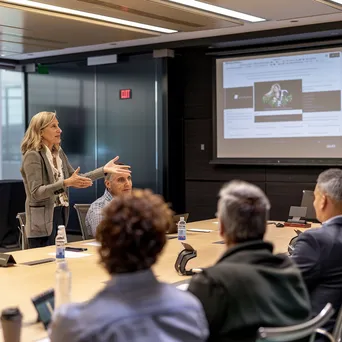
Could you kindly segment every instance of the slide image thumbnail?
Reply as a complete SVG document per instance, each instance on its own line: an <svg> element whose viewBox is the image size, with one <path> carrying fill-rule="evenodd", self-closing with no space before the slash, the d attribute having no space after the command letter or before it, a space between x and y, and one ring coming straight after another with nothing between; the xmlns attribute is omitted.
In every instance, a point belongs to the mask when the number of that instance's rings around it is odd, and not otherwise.
<svg viewBox="0 0 342 342"><path fill-rule="evenodd" d="M288 80L286 81L260 82L254 83L255 99L255 110L258 111L281 110L286 110L301 109L302 105L302 80Z"/></svg>
<svg viewBox="0 0 342 342"><path fill-rule="evenodd" d="M292 102L293 96L285 89L281 89L281 87L278 83L274 83L271 87L270 91L266 93L263 97L263 103L270 105L272 107L277 107L277 108L286 106L290 103Z"/></svg>

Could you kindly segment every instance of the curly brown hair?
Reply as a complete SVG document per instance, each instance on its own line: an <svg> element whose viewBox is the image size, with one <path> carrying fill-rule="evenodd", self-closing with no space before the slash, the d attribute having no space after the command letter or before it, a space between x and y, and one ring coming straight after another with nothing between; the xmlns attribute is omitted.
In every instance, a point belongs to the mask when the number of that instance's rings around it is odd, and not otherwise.
<svg viewBox="0 0 342 342"><path fill-rule="evenodd" d="M172 212L161 196L154 194L149 190L134 190L129 194L124 194L114 197L104 210L104 217L97 229L96 238L101 244L99 251L101 263L110 274L127 273L148 269L155 263L166 242L166 233L172 224Z"/></svg>

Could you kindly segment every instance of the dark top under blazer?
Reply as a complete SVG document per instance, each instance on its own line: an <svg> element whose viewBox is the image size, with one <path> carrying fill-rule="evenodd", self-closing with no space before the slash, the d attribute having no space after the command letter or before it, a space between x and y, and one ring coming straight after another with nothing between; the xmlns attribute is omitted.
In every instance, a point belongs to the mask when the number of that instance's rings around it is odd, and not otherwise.
<svg viewBox="0 0 342 342"><path fill-rule="evenodd" d="M335 314L330 321L326 324L325 328L331 331L333 327L338 312L342 303L342 216L337 216L323 224L321 228L310 229L299 235L292 257L297 264L301 271L309 292L312 308L312 314L317 315L329 301L335 309Z"/></svg>
<svg viewBox="0 0 342 342"><path fill-rule="evenodd" d="M52 233L55 196L65 191L69 196L69 190L63 184L63 180L56 181L55 183L52 168L44 150L40 151L28 151L23 157L21 171L24 183L26 194L25 210L26 214L26 219L25 232L28 238L32 238L49 236ZM67 157L61 148L58 153L62 161L62 166L64 179L69 178L75 171L69 162ZM103 167L82 175L94 180L104 177ZM69 208L67 208L66 221L68 218Z"/></svg>

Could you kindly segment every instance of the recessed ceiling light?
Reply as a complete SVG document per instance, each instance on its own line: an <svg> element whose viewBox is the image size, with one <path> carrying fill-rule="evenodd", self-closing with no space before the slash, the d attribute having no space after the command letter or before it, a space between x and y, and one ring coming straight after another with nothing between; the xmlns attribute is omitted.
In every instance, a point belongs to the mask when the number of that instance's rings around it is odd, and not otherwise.
<svg viewBox="0 0 342 342"><path fill-rule="evenodd" d="M81 17L120 25L132 27L163 33L173 33L178 32L177 30L169 29L151 25L135 22L117 18L86 12L63 7L51 5L34 1L28 0L4 0L0 2L0 3L4 3L22 6L54 12Z"/></svg>
<svg viewBox="0 0 342 342"><path fill-rule="evenodd" d="M3 57L5 56L5 54L1 54L0 56Z"/></svg>
<svg viewBox="0 0 342 342"><path fill-rule="evenodd" d="M342 0L314 0L316 1L332 7L334 8L341 9L341 6L339 5L342 5Z"/></svg>
<svg viewBox="0 0 342 342"><path fill-rule="evenodd" d="M195 0L168 0L168 1L186 6L191 7L205 11L210 12L229 17L231 17L251 22L258 22L265 21L266 19L254 16L240 12L232 10L222 7L213 5L199 1Z"/></svg>
<svg viewBox="0 0 342 342"><path fill-rule="evenodd" d="M326 2L333 2L339 4L341 4L342 6L342 0L331 0Z"/></svg>

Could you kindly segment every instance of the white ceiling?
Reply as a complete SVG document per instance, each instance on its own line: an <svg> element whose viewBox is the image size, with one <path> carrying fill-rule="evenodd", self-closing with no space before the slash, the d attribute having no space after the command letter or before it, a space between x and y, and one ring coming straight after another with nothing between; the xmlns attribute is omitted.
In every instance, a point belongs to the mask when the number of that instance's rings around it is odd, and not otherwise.
<svg viewBox="0 0 342 342"><path fill-rule="evenodd" d="M0 53L2 58L20 60L87 51L95 51L101 49L109 49L198 38L233 34L329 22L342 21L342 11L312 0L206 0L207 3L242 12L267 19L267 21L258 23L232 22L228 19L218 18L202 13L194 13L186 8L174 8L167 5L165 0L35 0L39 2L69 8L171 29L179 31L179 33L165 34L122 26L97 23L79 18L70 18L19 8L9 8L6 0L0 1Z"/></svg>

